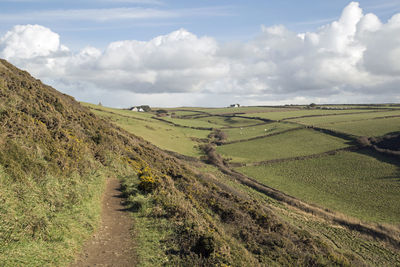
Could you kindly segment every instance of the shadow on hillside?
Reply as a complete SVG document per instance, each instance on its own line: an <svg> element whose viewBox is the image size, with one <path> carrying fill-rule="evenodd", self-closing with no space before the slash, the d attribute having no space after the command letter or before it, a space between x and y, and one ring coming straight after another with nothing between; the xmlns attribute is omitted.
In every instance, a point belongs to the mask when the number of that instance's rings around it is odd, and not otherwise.
<svg viewBox="0 0 400 267"><path fill-rule="evenodd" d="M395 174L390 176L385 177L381 177L380 179L385 180L391 180L396 182L400 182L400 157L397 155L392 155L378 152L371 148L365 148L354 152L361 154L372 157L380 161L381 162L389 164L394 165L397 167Z"/></svg>
<svg viewBox="0 0 400 267"><path fill-rule="evenodd" d="M372 157L382 162L390 164L395 165L400 168L400 158L399 156L381 153L371 148L364 148L357 151L355 152L357 153Z"/></svg>
<svg viewBox="0 0 400 267"><path fill-rule="evenodd" d="M388 180L393 182L397 182L400 183L400 171L398 171L395 175L391 176L384 177L378 178L381 180Z"/></svg>

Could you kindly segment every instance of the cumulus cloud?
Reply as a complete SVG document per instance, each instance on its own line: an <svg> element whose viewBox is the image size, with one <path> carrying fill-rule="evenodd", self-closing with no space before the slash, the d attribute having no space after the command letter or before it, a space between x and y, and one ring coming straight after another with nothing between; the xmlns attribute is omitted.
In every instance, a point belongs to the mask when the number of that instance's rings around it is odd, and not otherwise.
<svg viewBox="0 0 400 267"><path fill-rule="evenodd" d="M60 40L59 35L53 32L49 29L45 27L37 25L18 25L9 31L2 37L0 39L0 56L7 59L21 59L25 60L40 57L46 57L58 51L64 51L69 50L65 47L60 45Z"/></svg>
<svg viewBox="0 0 400 267"><path fill-rule="evenodd" d="M102 96L110 101L109 105L118 105L132 99L153 101L153 103L168 105L164 99L175 99L174 106L178 103L209 105L215 105L219 100L222 106L233 101L251 104L296 103L319 102L383 102L398 101L398 91L400 81L400 14L395 15L386 23L381 22L375 14L364 14L358 3L352 1L343 11L339 19L312 32L300 33L290 31L284 25L262 26L258 36L247 42L218 43L215 39L206 36L200 37L183 29L146 41L126 40L111 43L102 51L94 47L86 47L74 53L60 43L60 37L49 29L39 25L24 25L16 26L0 38L0 56L5 58L65 91L83 100L95 102Z"/></svg>

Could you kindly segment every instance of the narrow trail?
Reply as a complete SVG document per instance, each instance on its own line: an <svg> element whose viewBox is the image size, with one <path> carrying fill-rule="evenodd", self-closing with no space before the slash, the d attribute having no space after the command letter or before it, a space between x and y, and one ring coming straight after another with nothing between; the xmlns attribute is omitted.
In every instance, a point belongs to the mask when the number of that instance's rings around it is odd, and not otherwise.
<svg viewBox="0 0 400 267"><path fill-rule="evenodd" d="M120 193L119 189L120 185L119 181L115 178L109 178L106 187L102 201L102 220L101 225L91 238L85 245L83 251L78 257L74 263L70 265L71 267L94 266L116 266L127 267L136 266L137 262L137 258L134 251L135 246L133 241L131 229L132 223L129 213L124 210L125 208L121 202Z"/></svg>

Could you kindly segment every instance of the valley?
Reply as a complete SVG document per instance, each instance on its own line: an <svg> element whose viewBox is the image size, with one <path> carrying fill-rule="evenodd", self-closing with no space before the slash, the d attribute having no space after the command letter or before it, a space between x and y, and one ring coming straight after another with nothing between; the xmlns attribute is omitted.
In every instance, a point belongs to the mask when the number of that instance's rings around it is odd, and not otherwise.
<svg viewBox="0 0 400 267"><path fill-rule="evenodd" d="M349 106L322 106L314 108L303 106L220 108L155 108L147 112L137 112L78 102L71 97L59 92L1 59L0 80L0 260L1 266L67 266L84 264L85 257L91 265L117 261L117 256L129 251L121 261L140 266L244 266L287 265L392 266L400 263L399 195L398 126L395 122L400 111L397 105ZM112 199L124 215L108 215L100 208L107 204L104 199ZM114 250L120 237L121 253L104 248L104 256L97 246L86 246L109 240ZM114 228L103 223L108 218L116 224L124 223L125 234L110 234ZM353 124L357 126L336 128L331 125ZM115 185L111 194L107 186L111 181Z"/></svg>

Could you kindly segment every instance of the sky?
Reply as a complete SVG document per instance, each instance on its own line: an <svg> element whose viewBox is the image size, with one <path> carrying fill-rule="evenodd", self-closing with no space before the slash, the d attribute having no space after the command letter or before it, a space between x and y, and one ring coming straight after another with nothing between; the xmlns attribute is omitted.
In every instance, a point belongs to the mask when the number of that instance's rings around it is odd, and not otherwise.
<svg viewBox="0 0 400 267"><path fill-rule="evenodd" d="M400 103L400 0L364 1L279 0L263 1L223 0L177 1L167 0L95 0L66 1L44 0L0 0L0 57L31 73L35 77L78 100L115 107L127 107L144 104L162 107L187 106L199 106L220 107L235 103L243 105L268 105L322 103Z"/></svg>

